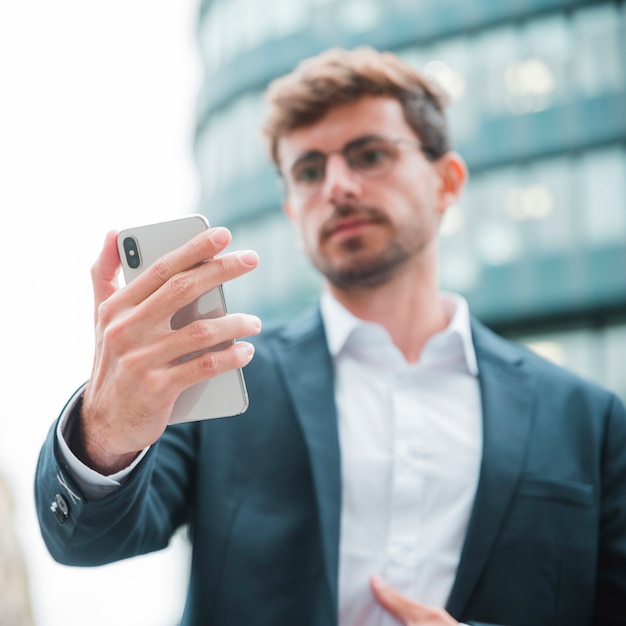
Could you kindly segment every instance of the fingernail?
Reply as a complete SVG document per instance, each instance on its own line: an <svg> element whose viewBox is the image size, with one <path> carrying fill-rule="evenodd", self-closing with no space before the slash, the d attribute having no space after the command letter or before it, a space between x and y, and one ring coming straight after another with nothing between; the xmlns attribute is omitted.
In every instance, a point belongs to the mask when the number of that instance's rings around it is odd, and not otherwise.
<svg viewBox="0 0 626 626"><path fill-rule="evenodd" d="M246 266L250 267L255 266L258 262L258 255L253 251L247 250L249 251L242 251L238 253L238 257L241 262Z"/></svg>
<svg viewBox="0 0 626 626"><path fill-rule="evenodd" d="M251 359L255 353L255 349L253 345L247 342L242 342L238 344L245 353L248 358Z"/></svg>
<svg viewBox="0 0 626 626"><path fill-rule="evenodd" d="M218 227L213 229L209 237L211 241L217 245L225 245L229 243L230 237L230 233L227 228L222 227Z"/></svg>

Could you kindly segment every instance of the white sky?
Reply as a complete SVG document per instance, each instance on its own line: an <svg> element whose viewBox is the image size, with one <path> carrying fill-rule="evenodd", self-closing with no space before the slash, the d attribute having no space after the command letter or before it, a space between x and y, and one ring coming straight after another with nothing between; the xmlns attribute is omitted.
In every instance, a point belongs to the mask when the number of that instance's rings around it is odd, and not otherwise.
<svg viewBox="0 0 626 626"><path fill-rule="evenodd" d="M71 626L123 624L138 626L172 626L180 616L186 582L185 551L181 540L163 553L97 569L69 568L55 564L45 550L35 519L32 483L38 451L48 429L72 391L89 376L92 347L92 303L89 271L107 230L175 217L197 210L197 183L191 150L196 98L200 82L200 64L194 47L198 0L110 0L104 3L79 0L24 0L0 2L0 205L2 219L0 261L3 270L0 344L2 413L0 417L0 471L8 481L15 498L15 516L30 570L31 586L38 626Z"/></svg>

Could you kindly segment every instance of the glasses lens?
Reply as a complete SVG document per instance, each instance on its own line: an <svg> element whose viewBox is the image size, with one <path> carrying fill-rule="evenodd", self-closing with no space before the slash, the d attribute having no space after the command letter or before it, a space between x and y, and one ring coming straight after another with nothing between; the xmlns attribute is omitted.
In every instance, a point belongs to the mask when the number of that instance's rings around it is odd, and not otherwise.
<svg viewBox="0 0 626 626"><path fill-rule="evenodd" d="M383 139L375 138L351 146L347 152L346 157L351 167L366 176L371 177L376 177L385 175L391 170L398 158L398 147L393 143Z"/></svg>
<svg viewBox="0 0 626 626"><path fill-rule="evenodd" d="M298 160L293 166L290 173L292 183L295 189L304 192L311 192L317 189L322 183L324 179L326 158L322 155L311 155L311 156Z"/></svg>

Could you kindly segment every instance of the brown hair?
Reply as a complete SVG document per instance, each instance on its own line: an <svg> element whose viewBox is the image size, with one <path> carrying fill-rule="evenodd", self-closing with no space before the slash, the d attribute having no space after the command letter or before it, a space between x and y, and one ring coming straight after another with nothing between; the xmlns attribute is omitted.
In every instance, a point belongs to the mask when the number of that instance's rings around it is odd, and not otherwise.
<svg viewBox="0 0 626 626"><path fill-rule="evenodd" d="M268 141L268 148L274 163L278 165L277 147L279 138L297 128L308 126L318 121L333 107L353 102L366 95L378 95L396 98L402 106L405 118L424 146L423 151L431 159L437 159L451 148L444 111L448 99L442 90L392 53L380 52L368 47L360 47L353 50L332 49L300 62L294 71L271 82L265 94L268 110L263 131Z"/></svg>

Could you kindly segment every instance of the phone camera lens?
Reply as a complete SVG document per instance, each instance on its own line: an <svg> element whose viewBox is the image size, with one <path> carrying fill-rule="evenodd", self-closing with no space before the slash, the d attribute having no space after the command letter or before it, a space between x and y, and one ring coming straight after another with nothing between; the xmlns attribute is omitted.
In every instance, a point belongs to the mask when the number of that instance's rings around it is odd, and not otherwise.
<svg viewBox="0 0 626 626"><path fill-rule="evenodd" d="M126 258L129 268L135 269L139 267L140 263L140 259L139 252L136 240L132 237L126 237L123 241L123 246L125 253Z"/></svg>

